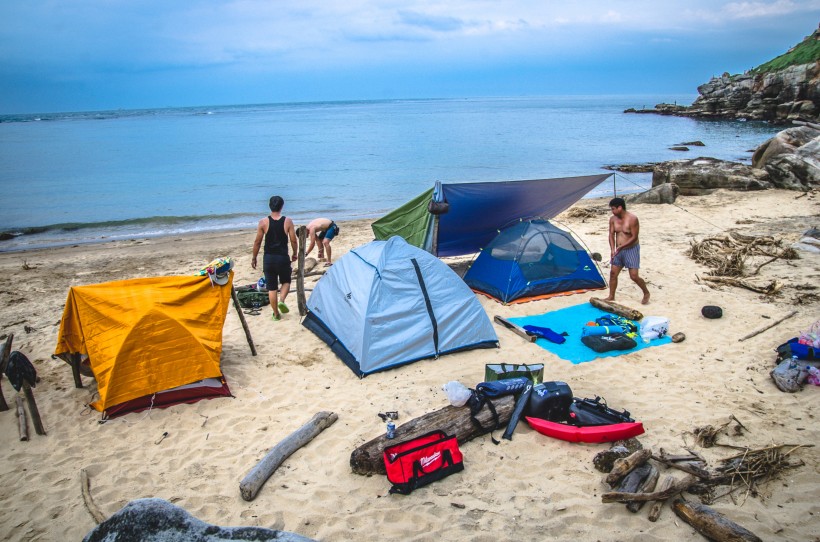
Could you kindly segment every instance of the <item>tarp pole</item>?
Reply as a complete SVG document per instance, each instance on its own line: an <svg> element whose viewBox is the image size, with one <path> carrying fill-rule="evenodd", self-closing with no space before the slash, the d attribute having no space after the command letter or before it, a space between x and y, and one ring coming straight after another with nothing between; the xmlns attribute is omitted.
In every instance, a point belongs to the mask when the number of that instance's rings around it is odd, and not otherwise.
<svg viewBox="0 0 820 542"><path fill-rule="evenodd" d="M231 283L231 295L234 305L235 309L236 309L252 354L252 356L256 356L257 352L247 323L245 318L234 287Z"/></svg>
<svg viewBox="0 0 820 542"><path fill-rule="evenodd" d="M438 256L437 249L437 245L439 225L439 216L434 214L433 221L433 227L431 247L431 251L434 256Z"/></svg>

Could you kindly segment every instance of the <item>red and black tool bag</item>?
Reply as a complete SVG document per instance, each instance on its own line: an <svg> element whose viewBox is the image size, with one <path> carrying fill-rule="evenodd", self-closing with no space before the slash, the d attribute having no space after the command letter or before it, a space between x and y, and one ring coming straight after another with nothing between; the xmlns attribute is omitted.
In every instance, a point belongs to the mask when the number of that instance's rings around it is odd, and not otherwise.
<svg viewBox="0 0 820 542"><path fill-rule="evenodd" d="M407 441L385 448L383 455L388 479L393 485L389 492L407 495L416 489L455 473L463 470L463 456L459 449L456 437L448 435L439 429Z"/></svg>

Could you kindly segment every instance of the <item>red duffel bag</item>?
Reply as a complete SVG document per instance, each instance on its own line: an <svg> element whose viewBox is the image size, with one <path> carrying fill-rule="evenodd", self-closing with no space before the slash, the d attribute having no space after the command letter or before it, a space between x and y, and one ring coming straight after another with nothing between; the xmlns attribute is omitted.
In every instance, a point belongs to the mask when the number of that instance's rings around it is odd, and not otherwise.
<svg viewBox="0 0 820 542"><path fill-rule="evenodd" d="M416 489L455 473L463 470L463 457L458 445L456 437L448 435L439 429L412 439L385 448L383 455L388 479L393 485L389 492L407 495Z"/></svg>

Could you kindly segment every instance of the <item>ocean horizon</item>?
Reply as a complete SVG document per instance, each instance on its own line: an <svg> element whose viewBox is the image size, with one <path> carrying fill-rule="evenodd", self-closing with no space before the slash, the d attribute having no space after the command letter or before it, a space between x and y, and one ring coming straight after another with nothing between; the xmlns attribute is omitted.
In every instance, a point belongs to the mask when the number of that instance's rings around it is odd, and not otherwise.
<svg viewBox="0 0 820 542"><path fill-rule="evenodd" d="M720 121L622 113L627 108L645 108L661 102L691 103L695 95L680 95L568 96L308 102L15 115L0 115L0 185L5 203L0 225L0 252L117 240L251 228L268 212L267 199L276 193L286 199L284 213L300 225L320 215L340 220L376 219L441 181L447 183L536 179L605 173L607 165L642 163L705 156L748 163L753 150L780 130L764 122ZM651 174L616 174L585 197L599 197L643 191L651 186ZM691 140L706 144L683 153L668 148Z"/></svg>

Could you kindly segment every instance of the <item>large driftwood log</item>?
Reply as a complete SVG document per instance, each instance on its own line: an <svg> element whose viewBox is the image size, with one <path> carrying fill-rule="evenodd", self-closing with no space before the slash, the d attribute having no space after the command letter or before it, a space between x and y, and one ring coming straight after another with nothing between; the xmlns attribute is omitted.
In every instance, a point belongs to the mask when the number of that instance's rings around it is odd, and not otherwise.
<svg viewBox="0 0 820 542"><path fill-rule="evenodd" d="M639 320L643 319L643 314L639 311L625 306L615 302L593 297L589 301L593 306L602 310L622 316L631 320L639 321Z"/></svg>
<svg viewBox="0 0 820 542"><path fill-rule="evenodd" d="M647 462L652 455L652 450L647 448L638 450L625 458L617 459L614 463L612 469L606 478L606 482L610 487L614 487L627 475L636 468Z"/></svg>
<svg viewBox="0 0 820 542"><path fill-rule="evenodd" d="M381 435L356 448L351 454L350 463L352 472L362 475L385 474L386 472L383 460L383 450L390 445L417 437L433 430L442 430L449 435L455 436L460 444L484 434L471 420L469 407L447 406L441 409L416 418L396 428L394 439L387 439L385 435ZM512 394L493 400L501 427L509 422L515 403L515 398ZM484 427L491 427L494 419L486 404L476 416Z"/></svg>
<svg viewBox="0 0 820 542"><path fill-rule="evenodd" d="M22 397L18 395L16 397L16 403L20 441L29 441L29 436L27 420Z"/></svg>
<svg viewBox="0 0 820 542"><path fill-rule="evenodd" d="M277 468L291 455L297 450L309 442L320 433L335 422L338 418L336 413L323 411L315 414L311 420L278 444L244 477L240 484L240 491L244 500L249 501L253 500L265 483Z"/></svg>
<svg viewBox="0 0 820 542"><path fill-rule="evenodd" d="M750 531L739 525L708 506L689 502L679 498L674 501L672 505L674 512L683 520L708 539L719 542L763 542L760 538Z"/></svg>
<svg viewBox="0 0 820 542"><path fill-rule="evenodd" d="M649 493L628 493L613 491L602 494L602 502L605 503L639 501L645 501L664 500L684 491L697 482L698 478L689 475L688 476L674 483L673 485L666 489Z"/></svg>
<svg viewBox="0 0 820 542"><path fill-rule="evenodd" d="M635 492L640 493L650 493L655 490L659 476L659 472L657 468L650 463L646 463L643 467L647 467L648 472L640 481ZM645 503L644 501L633 501L626 504L626 508L633 513L638 513Z"/></svg>
<svg viewBox="0 0 820 542"><path fill-rule="evenodd" d="M6 366L10 357L11 347L14 335L13 333L8 334L8 335L0 353L0 411L5 411L10 410L2 392L2 376L5 372Z"/></svg>
<svg viewBox="0 0 820 542"><path fill-rule="evenodd" d="M659 518L666 500L657 500L652 502L649 510L648 519L652 522L656 522ZM659 491L664 491L671 487L675 480L674 476L668 475L663 480L659 488Z"/></svg>

